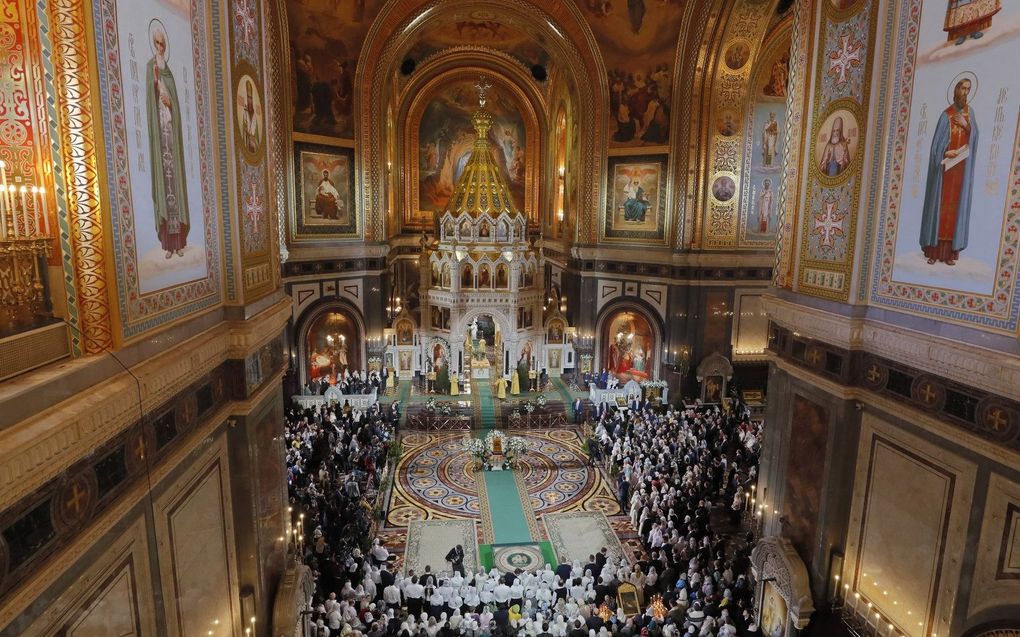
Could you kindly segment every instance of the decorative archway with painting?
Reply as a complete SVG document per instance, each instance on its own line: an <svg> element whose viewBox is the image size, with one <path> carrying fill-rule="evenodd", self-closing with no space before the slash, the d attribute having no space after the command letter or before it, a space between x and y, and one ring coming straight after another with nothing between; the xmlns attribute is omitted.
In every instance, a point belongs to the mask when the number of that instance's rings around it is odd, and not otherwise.
<svg viewBox="0 0 1020 637"><path fill-rule="evenodd" d="M345 371L353 372L363 370L363 362L361 358L362 344L362 336L358 321L347 311L340 307L331 307L324 310L310 322L304 336L305 342L305 378L311 381L325 379L332 383Z"/></svg>
<svg viewBox="0 0 1020 637"><path fill-rule="evenodd" d="M600 341L602 345L601 366L618 378L622 384L632 379L640 382L653 376L656 362L656 353L659 347L656 331L645 314L632 308L621 308L614 311L603 320Z"/></svg>

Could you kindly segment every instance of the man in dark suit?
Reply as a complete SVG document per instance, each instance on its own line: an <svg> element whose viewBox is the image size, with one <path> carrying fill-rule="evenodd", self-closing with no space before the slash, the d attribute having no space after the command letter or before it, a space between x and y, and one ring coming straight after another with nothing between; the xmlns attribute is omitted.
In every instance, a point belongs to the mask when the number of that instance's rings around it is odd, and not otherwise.
<svg viewBox="0 0 1020 637"><path fill-rule="evenodd" d="M584 413L583 412L583 402L581 398L576 398L573 404L574 424L580 424L583 420Z"/></svg>
<svg viewBox="0 0 1020 637"><path fill-rule="evenodd" d="M463 577L465 573L464 568L464 551L462 545L458 544L448 552L445 558L447 561L451 563L453 571L458 573Z"/></svg>

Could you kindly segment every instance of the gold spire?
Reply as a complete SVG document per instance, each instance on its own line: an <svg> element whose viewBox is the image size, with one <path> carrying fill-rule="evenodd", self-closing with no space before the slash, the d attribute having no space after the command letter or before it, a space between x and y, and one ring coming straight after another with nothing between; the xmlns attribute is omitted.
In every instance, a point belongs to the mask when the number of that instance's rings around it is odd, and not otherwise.
<svg viewBox="0 0 1020 637"><path fill-rule="evenodd" d="M486 91L492 86L482 77L476 87L479 92L479 110L472 116L472 122L476 132L476 137L471 154L458 181L454 187L454 191L444 211L457 216L466 212L474 216L489 214L494 218L504 213L513 216L520 214L514 203L509 187L498 165L494 159L488 136L493 120L492 115L484 109L486 98Z"/></svg>

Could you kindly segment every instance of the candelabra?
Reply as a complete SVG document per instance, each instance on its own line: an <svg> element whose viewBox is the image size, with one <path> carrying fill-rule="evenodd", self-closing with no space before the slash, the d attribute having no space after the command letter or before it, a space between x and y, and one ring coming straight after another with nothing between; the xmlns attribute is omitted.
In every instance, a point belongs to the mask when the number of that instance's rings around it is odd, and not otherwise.
<svg viewBox="0 0 1020 637"><path fill-rule="evenodd" d="M591 334L582 332L574 336L574 344L575 350L587 352L593 348L594 344L594 336Z"/></svg>
<svg viewBox="0 0 1020 637"><path fill-rule="evenodd" d="M8 180L6 162L0 160L0 239L35 239L49 237L49 223L46 205L45 187L35 185L16 185Z"/></svg>
<svg viewBox="0 0 1020 637"><path fill-rule="evenodd" d="M678 388L678 394L683 400L684 392L684 379L689 371L691 362L691 353L690 348L686 345L682 345L679 350L672 350L664 349L664 364L668 367L672 373L679 375Z"/></svg>
<svg viewBox="0 0 1020 637"><path fill-rule="evenodd" d="M388 320L391 322L402 312L401 298L399 296L395 296L391 302L385 308Z"/></svg>
<svg viewBox="0 0 1020 637"><path fill-rule="evenodd" d="M690 348L686 345L682 345L680 349L671 351L665 348L663 352L664 356L664 364L672 368L672 372L680 375L682 383L682 377L688 373L690 367L691 355Z"/></svg>
<svg viewBox="0 0 1020 637"><path fill-rule="evenodd" d="M48 248L50 231L46 203L45 188L33 185L16 185L9 180L6 163L0 160L0 335L8 335L35 324L37 318L48 316L50 310L45 287L45 261Z"/></svg>

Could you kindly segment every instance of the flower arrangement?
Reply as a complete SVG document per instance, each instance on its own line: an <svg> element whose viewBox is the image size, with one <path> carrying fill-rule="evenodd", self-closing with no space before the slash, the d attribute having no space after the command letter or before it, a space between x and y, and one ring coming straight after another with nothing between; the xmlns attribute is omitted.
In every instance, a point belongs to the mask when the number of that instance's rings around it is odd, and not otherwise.
<svg viewBox="0 0 1020 637"><path fill-rule="evenodd" d="M535 404L530 401L526 401L523 406L524 409L527 413L529 415L534 411L536 407Z"/></svg>
<svg viewBox="0 0 1020 637"><path fill-rule="evenodd" d="M454 412L452 404L448 402L438 402L434 397L430 397L425 404L425 409L431 413L443 416L451 416Z"/></svg>
<svg viewBox="0 0 1020 637"><path fill-rule="evenodd" d="M536 402L539 407L545 407L547 404L548 400L546 396L547 395L541 394L536 398Z"/></svg>
<svg viewBox="0 0 1020 637"><path fill-rule="evenodd" d="M485 442L480 439L472 437L467 437L464 441L464 450L472 455L479 457L487 453L487 449Z"/></svg>
<svg viewBox="0 0 1020 637"><path fill-rule="evenodd" d="M515 436L514 437L510 437L506 445L507 455L515 459L528 451L528 444L526 438Z"/></svg>
<svg viewBox="0 0 1020 637"><path fill-rule="evenodd" d="M645 388L664 388L668 387L668 382L661 380L644 380L640 385Z"/></svg>

